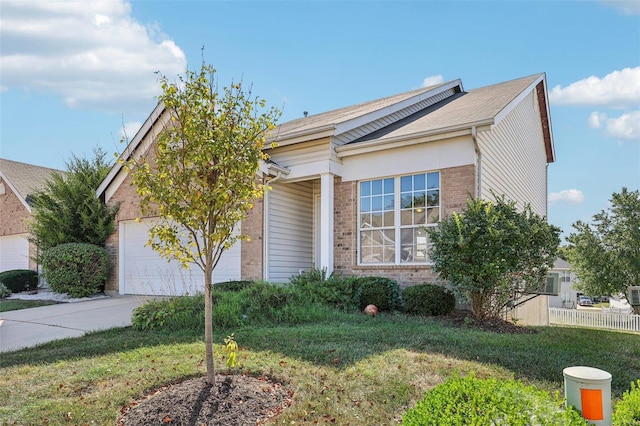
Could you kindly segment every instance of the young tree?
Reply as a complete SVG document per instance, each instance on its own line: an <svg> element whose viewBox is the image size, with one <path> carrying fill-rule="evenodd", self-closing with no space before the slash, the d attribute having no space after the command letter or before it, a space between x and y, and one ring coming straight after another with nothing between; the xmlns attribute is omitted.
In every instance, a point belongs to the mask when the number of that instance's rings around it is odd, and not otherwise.
<svg viewBox="0 0 640 426"><path fill-rule="evenodd" d="M212 304L212 274L222 254L238 240L245 237L234 233L235 225L247 216L254 200L262 195L264 189L257 179L259 165L266 157L263 151L267 133L274 128L280 113L276 108L265 110L265 101L244 90L241 83L233 84L220 90L213 82L215 71L211 66L203 64L199 72L188 71L178 84L169 82L165 76L160 79L163 93L160 97L170 118L156 139L149 157L127 165L133 176L133 182L140 197L143 213L161 218L149 231L149 245L165 258L178 260L183 267L196 266L203 271L205 299L205 335L207 380L210 385L215 383L213 355Z"/></svg>
<svg viewBox="0 0 640 426"><path fill-rule="evenodd" d="M611 207L593 216L593 220L591 224L580 221L573 224L576 232L570 234L567 240L569 244L566 250L568 259L579 280L576 284L576 288L587 294L594 295L610 295L627 292L627 286L640 286L640 191L629 191L624 187L620 193L613 193L611 200Z"/></svg>
<svg viewBox="0 0 640 426"><path fill-rule="evenodd" d="M478 317L498 317L507 304L524 293L540 291L544 287L547 270L551 268L560 242L560 229L547 223L545 219L534 213L528 204L521 213L517 211L514 203L500 197L494 202L477 199L468 201L465 211L460 214L455 213L442 221L437 228L428 230L432 245L431 256L434 271L438 272L441 278L448 280L455 292L470 301L473 314Z"/></svg>
<svg viewBox="0 0 640 426"><path fill-rule="evenodd" d="M72 155L71 160L66 163L67 173L53 173L43 189L35 192L28 199L34 209L33 218L29 224L30 240L38 247L40 252L64 243L86 243L103 246L106 240L115 230L115 217L119 208L105 206L96 196L97 189L112 167L105 159L107 153L99 148L94 148L92 159L82 158Z"/></svg>

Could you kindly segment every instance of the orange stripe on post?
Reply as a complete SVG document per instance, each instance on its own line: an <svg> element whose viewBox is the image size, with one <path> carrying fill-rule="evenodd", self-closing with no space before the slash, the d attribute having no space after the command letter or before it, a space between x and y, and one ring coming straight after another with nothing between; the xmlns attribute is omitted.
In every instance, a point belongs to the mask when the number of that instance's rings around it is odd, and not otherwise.
<svg viewBox="0 0 640 426"><path fill-rule="evenodd" d="M580 391L581 395L582 409L582 415L585 419L590 420L604 420L602 397L602 389L582 389L581 387Z"/></svg>

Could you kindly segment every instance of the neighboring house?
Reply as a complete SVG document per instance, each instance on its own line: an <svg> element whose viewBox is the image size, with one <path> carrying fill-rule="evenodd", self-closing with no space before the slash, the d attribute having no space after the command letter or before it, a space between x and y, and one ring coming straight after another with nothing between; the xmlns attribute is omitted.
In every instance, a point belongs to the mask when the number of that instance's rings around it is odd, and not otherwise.
<svg viewBox="0 0 640 426"><path fill-rule="evenodd" d="M0 158L0 271L16 269L28 269L37 270L37 266L32 258L36 253L36 248L28 242L28 228L27 223L32 217L32 208L30 204L30 194L37 190L43 189L46 182L54 172L63 173L57 170L13 161Z"/></svg>
<svg viewBox="0 0 640 426"><path fill-rule="evenodd" d="M554 263L554 268L549 272L558 274L558 296L549 296L549 307L554 308L576 308L577 300L577 292L573 287L576 277L575 273L571 271L571 265L563 259L557 258Z"/></svg>
<svg viewBox="0 0 640 426"><path fill-rule="evenodd" d="M493 198L503 194L522 205L529 202L536 214L547 215L547 165L555 160L545 74L538 74L465 92L460 79L320 114L308 116L279 125L270 137L278 146L264 150L271 158L261 166L260 177L272 188L258 201L241 227L242 233L252 237L232 249L214 272L214 281L233 279L262 279L272 281L285 281L293 275L316 267L347 275L374 275L392 277L403 286L434 280L427 253L430 244L424 227L437 226L440 219L464 208L469 197ZM143 293L191 292L201 286L201 277L195 281L145 247L146 228L153 218L144 218L139 224L135 219L141 215L138 197L125 170L116 165L99 188L98 195L108 204L120 203L118 231L106 242L116 267L107 288L110 292ZM168 118L162 105L158 105L129 144L122 157L147 155L154 139Z"/></svg>

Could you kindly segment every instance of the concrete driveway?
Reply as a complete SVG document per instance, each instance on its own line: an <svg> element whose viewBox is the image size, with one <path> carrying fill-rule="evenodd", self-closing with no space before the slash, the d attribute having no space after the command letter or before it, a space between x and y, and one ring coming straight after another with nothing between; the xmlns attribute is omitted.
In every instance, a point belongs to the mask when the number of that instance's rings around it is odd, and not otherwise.
<svg viewBox="0 0 640 426"><path fill-rule="evenodd" d="M0 352L7 352L17 350L53 340L81 336L87 332L131 325L131 318L133 310L152 298L141 296L114 296L85 301L70 303L64 303L14 311L0 313Z"/></svg>

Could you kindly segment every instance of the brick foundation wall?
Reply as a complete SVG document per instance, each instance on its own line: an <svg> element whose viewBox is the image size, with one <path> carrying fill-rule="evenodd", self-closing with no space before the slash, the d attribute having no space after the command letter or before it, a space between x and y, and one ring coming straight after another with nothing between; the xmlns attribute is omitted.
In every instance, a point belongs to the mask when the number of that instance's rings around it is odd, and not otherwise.
<svg viewBox="0 0 640 426"><path fill-rule="evenodd" d="M338 177L335 182L334 231L334 271L343 275L363 276L372 275L386 277L396 280L401 287L427 282L432 282L437 279L437 275L433 273L430 266L403 265L385 266L357 266L357 182L342 182ZM453 211L461 211L466 205L466 201L476 193L475 182L475 165L467 165L441 170L441 186L442 210L445 217L451 215Z"/></svg>

